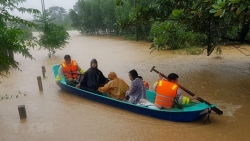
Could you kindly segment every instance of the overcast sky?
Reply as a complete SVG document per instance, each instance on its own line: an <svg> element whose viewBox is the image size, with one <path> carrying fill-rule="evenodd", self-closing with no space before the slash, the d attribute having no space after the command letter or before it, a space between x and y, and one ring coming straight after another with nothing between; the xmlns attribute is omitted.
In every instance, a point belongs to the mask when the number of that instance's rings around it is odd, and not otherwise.
<svg viewBox="0 0 250 141"><path fill-rule="evenodd" d="M78 1L76 0L44 0L45 6L46 9L53 6L57 6L65 8L67 10L72 9L74 4ZM41 0L26 0L26 2L22 4L19 5L20 7L33 8L37 9L41 11ZM13 11L15 12L10 12L13 14L17 16L19 16L25 19L33 19L33 16L29 14L25 13L26 14L23 14L17 11Z"/></svg>

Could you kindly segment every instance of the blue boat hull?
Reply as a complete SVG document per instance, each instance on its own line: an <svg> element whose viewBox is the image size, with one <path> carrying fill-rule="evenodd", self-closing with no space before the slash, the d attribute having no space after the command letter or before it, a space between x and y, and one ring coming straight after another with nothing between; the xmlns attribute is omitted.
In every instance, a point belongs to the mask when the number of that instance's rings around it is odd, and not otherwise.
<svg viewBox="0 0 250 141"><path fill-rule="evenodd" d="M165 120L180 122L189 122L201 119L202 118L208 114L208 109L212 107L210 107L204 103L202 103L196 104L200 106L199 110L195 109L196 110L192 110L192 107L185 108L181 109L165 110L158 110L152 109L142 106L140 106L117 100L108 97L103 95L97 94L87 91L76 88L68 85L62 82L58 84L60 85L59 86L62 90L67 92L78 96L84 98L98 102L115 107L139 114ZM57 74L56 70L54 67L58 68L58 64L53 67L55 77Z"/></svg>

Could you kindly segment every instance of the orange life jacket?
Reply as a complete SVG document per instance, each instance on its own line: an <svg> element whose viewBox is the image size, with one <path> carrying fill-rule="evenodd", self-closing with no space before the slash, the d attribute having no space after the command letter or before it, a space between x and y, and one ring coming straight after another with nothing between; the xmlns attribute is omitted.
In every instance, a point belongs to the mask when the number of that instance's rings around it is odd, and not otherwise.
<svg viewBox="0 0 250 141"><path fill-rule="evenodd" d="M77 61L72 60L70 64L70 66L65 63L67 62L63 62L62 65L63 71L65 78L69 79L68 78L76 79L78 76L77 72L78 70L78 66L76 62Z"/></svg>
<svg viewBox="0 0 250 141"><path fill-rule="evenodd" d="M149 89L149 85L148 82L144 81L143 81L146 88Z"/></svg>
<svg viewBox="0 0 250 141"><path fill-rule="evenodd" d="M177 94L178 85L174 83L170 82L166 80L160 80L157 85L156 90L155 105L159 108L163 108L163 107L167 109L169 109L173 107L174 101Z"/></svg>

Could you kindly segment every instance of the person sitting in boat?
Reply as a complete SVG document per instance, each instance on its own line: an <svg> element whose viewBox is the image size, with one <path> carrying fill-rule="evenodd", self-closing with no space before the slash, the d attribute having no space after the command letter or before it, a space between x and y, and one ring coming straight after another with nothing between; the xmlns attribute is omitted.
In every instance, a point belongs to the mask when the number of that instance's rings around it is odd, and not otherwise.
<svg viewBox="0 0 250 141"><path fill-rule="evenodd" d="M107 81L108 80L98 68L98 64L96 59L92 59L90 63L90 68L85 72L82 80L77 86L79 88L87 90L95 90L95 91L100 87L104 86L104 85Z"/></svg>
<svg viewBox="0 0 250 141"><path fill-rule="evenodd" d="M59 71L57 76L56 77L56 83L58 84L61 80L64 75L67 84L72 86L76 86L78 82L76 82L80 79L80 75L78 74L83 74L84 72L84 70L80 68L76 62L77 61L71 60L71 59L70 55L65 55L64 58L65 61L61 63L61 65L59 67L58 71Z"/></svg>
<svg viewBox="0 0 250 141"><path fill-rule="evenodd" d="M130 90L129 89L129 87L126 82L122 79L118 78L115 72L110 72L108 76L108 78L110 81L102 87L99 87L98 90L100 93L104 93L109 95L109 97L119 100L124 100L125 98L126 91Z"/></svg>
<svg viewBox="0 0 250 141"><path fill-rule="evenodd" d="M160 73L159 77L159 81L154 85L155 92L156 91L155 101L154 103L157 107L161 109L162 108L171 109L173 106L176 99L177 104L183 104L181 105L188 104L189 104L190 101L195 99L198 97L196 96L189 98L185 96L182 95L180 90L179 89L177 84L179 76L178 75L174 73L170 73L168 76L168 80L164 79L161 75Z"/></svg>
<svg viewBox="0 0 250 141"><path fill-rule="evenodd" d="M149 86L148 82L143 80L142 76L138 76L138 78L142 79L145 86L147 90L149 90Z"/></svg>
<svg viewBox="0 0 250 141"><path fill-rule="evenodd" d="M131 81L131 86L129 90L126 93L126 101L130 102L128 103L137 104L140 100L141 99L147 99L146 96L146 88L142 80L143 79L138 78L138 74L136 70L135 71L134 69L129 72L129 77L132 82Z"/></svg>

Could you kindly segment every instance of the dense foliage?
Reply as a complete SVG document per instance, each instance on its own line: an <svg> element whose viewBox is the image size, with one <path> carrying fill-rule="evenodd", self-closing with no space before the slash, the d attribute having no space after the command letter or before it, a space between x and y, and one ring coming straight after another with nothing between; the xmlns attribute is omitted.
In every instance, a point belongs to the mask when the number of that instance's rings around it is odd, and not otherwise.
<svg viewBox="0 0 250 141"><path fill-rule="evenodd" d="M20 12L27 12L31 14L34 13L39 13L39 11L34 9L28 9L21 7L16 6L20 3L22 3L26 1L24 0L1 0L0 3L0 76L6 76L6 73L8 73L10 68L13 68L18 69L18 63L14 58L13 54L15 53L19 53L23 55L25 57L33 59L32 55L30 54L28 50L29 47L33 47L36 45L28 32L24 32L24 30L22 30L22 26L26 26L30 27L34 26L34 24L28 21L24 20L19 17L14 16L9 13L9 11L16 10Z"/></svg>
<svg viewBox="0 0 250 141"><path fill-rule="evenodd" d="M239 42L243 44L250 44L250 36L249 32L250 20L250 0L153 0L149 1L141 0L79 0L70 12L70 16L72 20L72 26L84 33L102 33L106 30L135 39L137 37L141 40L147 40L153 42L151 49L159 49L166 48L175 49L193 47L206 46L208 55L210 55L216 46L229 42Z"/></svg>
<svg viewBox="0 0 250 141"><path fill-rule="evenodd" d="M71 19L73 23L72 26L77 29L84 33L94 33L99 31L100 32L106 31L111 32L115 29L115 25L114 25L116 21L115 16L115 3L111 0L79 0L75 5L73 10L71 9L69 13Z"/></svg>

